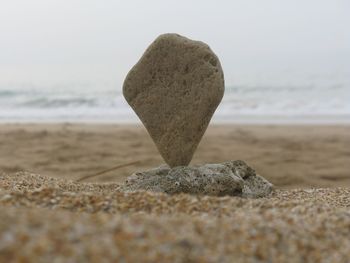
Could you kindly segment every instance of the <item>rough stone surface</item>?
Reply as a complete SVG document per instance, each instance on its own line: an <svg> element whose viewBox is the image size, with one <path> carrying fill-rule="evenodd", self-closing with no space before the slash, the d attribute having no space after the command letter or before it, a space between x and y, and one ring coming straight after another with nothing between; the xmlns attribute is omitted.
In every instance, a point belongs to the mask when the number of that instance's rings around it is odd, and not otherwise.
<svg viewBox="0 0 350 263"><path fill-rule="evenodd" d="M140 190L145 190L173 194L184 193L200 195L225 196L226 195L248 197L254 198L263 197L269 195L273 189L273 185L261 176L257 175L253 169L248 166L242 161L232 161L219 164L207 164L195 167L181 166L170 168L167 166L163 166L144 172L134 174L127 178L123 190L131 191Z"/></svg>
<svg viewBox="0 0 350 263"><path fill-rule="evenodd" d="M204 42L194 41L176 34L165 34L158 37L149 47L139 61L129 72L124 82L123 93L127 101L142 121L156 145L166 163L171 167L188 165L209 123L211 118L222 98L224 93L224 75L218 58Z"/></svg>

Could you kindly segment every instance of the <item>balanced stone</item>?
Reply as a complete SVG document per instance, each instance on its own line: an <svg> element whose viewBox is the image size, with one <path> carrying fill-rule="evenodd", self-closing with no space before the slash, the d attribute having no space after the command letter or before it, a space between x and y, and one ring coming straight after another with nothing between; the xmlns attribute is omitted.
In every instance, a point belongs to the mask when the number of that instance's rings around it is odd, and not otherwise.
<svg viewBox="0 0 350 263"><path fill-rule="evenodd" d="M202 42L192 40L176 34L165 34L160 36L150 45L136 65L129 72L124 82L123 93L127 101L139 117L149 133L166 163L171 167L188 165L214 113L224 94L224 77L220 62L209 46Z"/></svg>
<svg viewBox="0 0 350 263"><path fill-rule="evenodd" d="M185 193L199 195L224 196L226 195L255 198L268 196L273 191L273 185L261 176L257 175L253 169L248 166L245 162L239 160L237 161L231 161L219 164L207 164L200 166L191 167L187 166L180 166L172 168L167 166L163 166L143 172L138 172L128 177L123 187L123 190L130 191L143 190L173 194Z"/></svg>

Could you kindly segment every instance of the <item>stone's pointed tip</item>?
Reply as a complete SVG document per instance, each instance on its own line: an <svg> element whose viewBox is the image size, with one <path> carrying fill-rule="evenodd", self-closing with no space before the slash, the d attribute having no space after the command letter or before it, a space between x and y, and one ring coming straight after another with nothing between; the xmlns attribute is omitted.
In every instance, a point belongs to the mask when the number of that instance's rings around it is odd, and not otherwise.
<svg viewBox="0 0 350 263"><path fill-rule="evenodd" d="M159 36L147 49L139 61L129 72L124 82L123 93L125 98L141 120L152 138L165 161L171 166L188 165L215 111L223 96L224 90L224 75L219 60L206 44L199 41L195 41L174 33L167 33Z"/></svg>

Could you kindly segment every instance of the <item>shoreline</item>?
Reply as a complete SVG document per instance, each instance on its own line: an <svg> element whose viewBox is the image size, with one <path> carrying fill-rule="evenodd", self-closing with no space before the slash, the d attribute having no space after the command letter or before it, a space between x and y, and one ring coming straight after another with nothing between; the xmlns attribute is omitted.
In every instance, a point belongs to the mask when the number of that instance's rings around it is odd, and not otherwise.
<svg viewBox="0 0 350 263"><path fill-rule="evenodd" d="M261 116L257 115L248 115L243 114L234 116L234 118L221 116L215 118L215 114L209 125L229 125L233 124L238 125L350 125L350 115L345 114L341 115L333 114L335 115L265 115ZM106 124L117 125L119 124L124 125L128 125L141 124L141 122L135 114L131 116L117 115L114 119L112 115L107 118L99 117L88 118L84 117L80 118L75 117L70 119L65 117L50 119L47 117L41 119L39 118L17 119L19 118L10 119L0 118L0 125L19 123L17 124L63 124L67 123L72 124L98 124L102 125Z"/></svg>

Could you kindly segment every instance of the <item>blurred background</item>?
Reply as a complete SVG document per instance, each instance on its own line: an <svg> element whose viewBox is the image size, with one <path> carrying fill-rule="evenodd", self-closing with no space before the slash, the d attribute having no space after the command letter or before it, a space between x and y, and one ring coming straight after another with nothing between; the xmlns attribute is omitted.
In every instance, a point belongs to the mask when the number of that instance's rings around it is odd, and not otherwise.
<svg viewBox="0 0 350 263"><path fill-rule="evenodd" d="M221 60L225 75L226 91L224 99L214 116L214 122L262 122L341 123L350 121L350 2L345 0L248 1L242 0L230 1L186 0L174 1L155 0L149 1L112 1L74 0L70 1L42 0L20 1L21 0L2 1L0 12L0 122L138 122L137 117L127 105L121 94L123 81L128 71L138 60L147 46L161 33L175 32L193 39L206 42Z"/></svg>

